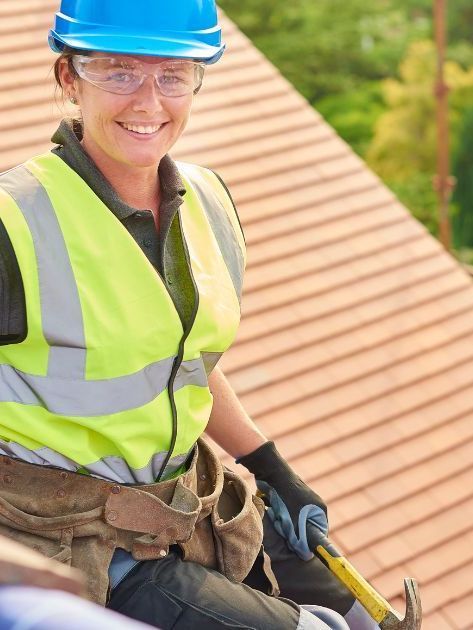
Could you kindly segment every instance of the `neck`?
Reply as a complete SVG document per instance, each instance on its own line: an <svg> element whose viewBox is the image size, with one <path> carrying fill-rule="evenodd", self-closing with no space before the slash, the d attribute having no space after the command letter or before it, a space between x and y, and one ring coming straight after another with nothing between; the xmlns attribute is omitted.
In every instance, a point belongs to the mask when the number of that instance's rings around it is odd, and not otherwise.
<svg viewBox="0 0 473 630"><path fill-rule="evenodd" d="M133 169L129 167L125 167L120 174L115 170L108 172L106 170L100 169L123 202L132 207L138 209L152 210L156 218L158 213L160 200L160 187L157 166L150 171L142 169Z"/></svg>
<svg viewBox="0 0 473 630"><path fill-rule="evenodd" d="M137 167L117 162L101 152L94 151L94 146L89 146L83 139L82 144L84 149L93 160L98 168L116 192L122 201L133 208L140 209L152 210L157 224L160 199L160 184L158 174L158 164L150 167Z"/></svg>

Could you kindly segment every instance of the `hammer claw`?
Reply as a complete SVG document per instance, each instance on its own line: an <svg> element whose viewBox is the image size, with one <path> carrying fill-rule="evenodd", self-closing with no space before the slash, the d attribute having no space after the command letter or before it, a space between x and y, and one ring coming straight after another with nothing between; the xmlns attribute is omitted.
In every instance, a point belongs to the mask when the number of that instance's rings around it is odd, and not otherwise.
<svg viewBox="0 0 473 630"><path fill-rule="evenodd" d="M406 599L406 614L404 619L402 628L416 630L420 630L422 618L422 610L420 597L417 582L409 577L404 580L404 584Z"/></svg>
<svg viewBox="0 0 473 630"><path fill-rule="evenodd" d="M420 630L422 619L422 610L417 582L409 577L404 580L404 584L406 599L406 613L404 617L397 613L383 597L377 592L336 548L326 537L322 532L313 527L311 534L311 546L316 554L333 574L346 586L374 620L378 623L381 630Z"/></svg>
<svg viewBox="0 0 473 630"><path fill-rule="evenodd" d="M403 619L393 611L388 613L379 625L382 630L421 630L422 610L419 592L417 583L414 579L406 578L404 582L406 601L406 613Z"/></svg>

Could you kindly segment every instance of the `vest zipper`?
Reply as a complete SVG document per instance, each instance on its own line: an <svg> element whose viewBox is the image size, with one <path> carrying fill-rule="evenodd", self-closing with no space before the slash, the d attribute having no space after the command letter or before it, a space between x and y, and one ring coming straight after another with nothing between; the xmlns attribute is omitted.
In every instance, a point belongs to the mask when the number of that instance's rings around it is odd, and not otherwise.
<svg viewBox="0 0 473 630"><path fill-rule="evenodd" d="M182 362L184 354L185 343L192 329L197 313L199 305L199 294L196 282L193 275L189 253L182 226L180 211L178 210L178 218L180 231L185 255L190 277L194 288L194 304L192 313L185 327L184 332L179 344L178 354L174 361L167 389L168 391L172 414L172 432L170 446L168 452L157 477L156 482L160 481L171 458L177 438L178 424L178 416L174 396L174 384L176 376ZM163 274L165 275L163 266Z"/></svg>

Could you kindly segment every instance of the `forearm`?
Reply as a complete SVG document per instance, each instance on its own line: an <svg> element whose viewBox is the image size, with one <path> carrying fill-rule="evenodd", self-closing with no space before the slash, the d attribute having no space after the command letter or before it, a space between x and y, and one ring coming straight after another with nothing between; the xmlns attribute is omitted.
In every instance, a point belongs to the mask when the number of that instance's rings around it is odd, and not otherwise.
<svg viewBox="0 0 473 630"><path fill-rule="evenodd" d="M253 451L266 442L266 438L259 430L244 409L222 371L217 365L209 377L209 386L214 398L213 407L206 432L215 442L236 459Z"/></svg>

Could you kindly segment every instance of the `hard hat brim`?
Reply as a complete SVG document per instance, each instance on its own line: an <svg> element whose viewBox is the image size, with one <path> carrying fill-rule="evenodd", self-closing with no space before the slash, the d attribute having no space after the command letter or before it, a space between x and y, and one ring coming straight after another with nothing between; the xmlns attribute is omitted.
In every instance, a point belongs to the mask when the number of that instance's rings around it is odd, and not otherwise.
<svg viewBox="0 0 473 630"><path fill-rule="evenodd" d="M58 35L55 31L51 30L49 34L49 44L54 52L62 52L65 46L84 51L108 52L110 53L164 57L199 60L207 64L213 64L219 60L225 49L225 45L215 46L207 45L197 41L185 41L171 38L122 36L98 34L88 34L82 36L78 34L63 36Z"/></svg>

